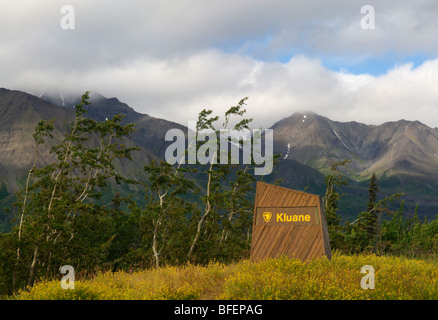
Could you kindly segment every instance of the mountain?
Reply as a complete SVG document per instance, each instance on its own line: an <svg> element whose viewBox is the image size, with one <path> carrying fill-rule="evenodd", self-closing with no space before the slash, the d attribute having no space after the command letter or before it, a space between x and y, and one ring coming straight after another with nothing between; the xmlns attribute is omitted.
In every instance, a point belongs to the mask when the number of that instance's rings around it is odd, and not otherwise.
<svg viewBox="0 0 438 320"><path fill-rule="evenodd" d="M27 93L15 90L0 89L0 181L5 180L12 189L17 189L20 179L30 168L33 162L34 142L32 136L35 127L41 119L48 120L55 118L55 128L53 132L54 140L46 139L49 146L60 142L69 126L74 119L74 112L73 108L62 107ZM124 113L128 115L124 122L132 122L146 116L137 113L127 106L121 103L117 99L105 99L99 95L98 97L101 101L87 107L88 112L86 115L96 120L102 120L106 117L110 118L118 113ZM147 163L158 156L144 147L137 152L133 153L134 161L123 161L119 164L120 170L127 174L131 174L135 171L143 170L141 162ZM44 165L50 162L49 148L44 148L42 152L39 165ZM127 142L128 146L142 147L133 140ZM155 134L155 128L150 128L151 136ZM149 131L143 126L142 131ZM101 107L103 103L109 108ZM108 100L110 103L101 102L104 100ZM161 119L156 120L161 123Z"/></svg>
<svg viewBox="0 0 438 320"><path fill-rule="evenodd" d="M32 166L33 158L34 143L32 137L35 127L40 119L45 119L58 118L54 132L55 140L60 137L68 122L73 120L73 112L46 102L34 96L18 91L13 91L4 89L0 89L0 181L6 182L11 189L16 189L19 184L17 180ZM45 152L41 158L41 164L44 165L48 159L48 152Z"/></svg>
<svg viewBox="0 0 438 320"><path fill-rule="evenodd" d="M132 135L132 140L146 150L151 153L156 157L161 159L165 159L165 151L167 146L164 138L167 131L173 128L180 129L187 133L187 128L180 124L162 119L139 113L125 103L121 102L115 97L107 98L95 92L89 92L90 100L91 104L86 108L87 112L86 116L97 121L103 121L107 118L111 118L117 114L124 114L125 117L122 123L136 123L136 130ZM72 96L71 94L45 93L40 98L50 103L66 108L70 108L77 104L81 99L80 95Z"/></svg>
<svg viewBox="0 0 438 320"><path fill-rule="evenodd" d="M298 112L277 122L272 127L274 134L274 152L282 154L282 158L295 160L326 174L333 163L347 159L351 161L346 168L342 169L344 174L351 179L350 193L366 194L367 183L373 173L377 175L382 191L387 193L400 192L406 193L406 198L424 205L431 212L438 213L438 200L436 196L438 192L438 128L431 128L417 121L410 121L402 120L384 123L380 125L368 125L357 122L336 122L312 112Z"/></svg>
<svg viewBox="0 0 438 320"><path fill-rule="evenodd" d="M368 125L357 122L337 122L311 112L298 112L277 122L271 127L274 132L274 153L281 154L282 159L271 175L263 177L263 181L274 183L279 181L282 186L322 195L325 191L324 177L334 162L350 158L351 162L343 172L349 180L349 185L340 190L344 195L340 204L340 214L344 217L355 217L366 205L368 184L371 174L375 172L379 178L380 196L397 192L406 192L407 206L412 211L415 204L420 204L420 214L434 216L438 211L438 128L431 128L417 121L400 120L379 125ZM32 135L39 120L56 118L54 134L54 138L43 152L39 165L44 165L50 162L49 146L59 142L74 117L74 111L72 107L80 101L80 95L74 95L54 93L43 93L39 97L20 91L0 88L0 208L11 204L14 192L23 186L26 175L32 164L34 149ZM170 142L166 142L164 138L168 129L177 128L187 132L187 128L180 124L137 112L125 103L115 97L107 98L92 91L89 96L92 104L86 107L87 117L100 121L120 113L125 114L124 123L136 123L136 129L128 146L138 146L140 151L133 153L133 161L121 161L116 163L116 168L125 176L145 179L143 166L153 159L164 159L165 151ZM0 230L7 230L6 224L0 216Z"/></svg>
<svg viewBox="0 0 438 320"><path fill-rule="evenodd" d="M53 158L49 151L51 146L60 143L74 118L74 108L59 106L35 96L21 91L0 88L0 230L7 229L5 219L11 220L3 215L1 211L6 206L10 206L14 199L14 193L24 186L28 171L33 166L35 147L32 135L37 124L41 119L48 120L56 118L53 134L54 139L46 139L46 144L41 148L38 166L44 166L51 162ZM156 154L132 140L126 143L128 147L139 147L140 150L132 153L133 161L125 160L115 161L115 168L126 177L146 177L143 169L144 165L157 158ZM112 110L106 108L105 115L109 117L117 113L130 110L116 107ZM98 118L99 103L92 108L88 108L91 114ZM154 128L150 130L152 138L157 132ZM153 150L158 154L162 151L158 148ZM149 131L144 125L142 131ZM141 141L147 143L148 139L146 138ZM157 143L153 139L149 138L153 142ZM157 120L160 124L162 120ZM147 122L144 118L143 123Z"/></svg>
<svg viewBox="0 0 438 320"><path fill-rule="evenodd" d="M316 168L321 171L326 171L333 162L345 159L351 159L350 167L351 171L346 173L352 178L359 181L368 180L373 173L385 177L405 174L425 178L438 178L438 129L431 128L417 121L410 121L402 120L394 122L388 122L381 125L368 125L356 122L337 122L311 112L295 113L290 117L273 124L276 150L285 155L289 146L289 157Z"/></svg>

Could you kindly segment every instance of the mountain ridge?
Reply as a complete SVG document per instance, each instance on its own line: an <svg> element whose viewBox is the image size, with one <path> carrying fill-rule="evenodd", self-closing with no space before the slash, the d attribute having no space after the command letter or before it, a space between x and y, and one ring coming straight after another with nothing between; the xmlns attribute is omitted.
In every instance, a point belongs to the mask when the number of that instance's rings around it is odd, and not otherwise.
<svg viewBox="0 0 438 320"><path fill-rule="evenodd" d="M386 122L380 125L369 125L355 121L344 122L336 121L309 111L295 113L276 122L271 127L274 131L274 153L282 154L280 163L271 175L264 177L264 181L273 183L280 179L283 186L322 195L325 190L324 178L333 163L347 159L352 161L346 168L342 168L344 174L349 180L349 186L341 190L345 195L340 206L341 215L356 215L366 201L367 193L367 182L372 173L378 173L382 194L397 192L406 192L411 203L420 203L431 216L438 212L438 201L435 196L438 192L438 128L431 128L418 121L403 120ZM79 96L41 94L41 98L22 91L0 88L0 185L7 184L7 189L11 193L19 188L33 159L33 140L31 136L38 120L57 118L54 143L60 139L75 115L72 106L81 100ZM187 128L181 124L140 113L115 97L107 98L91 90L90 95L91 105L87 106L87 116L97 121L102 121L119 113L126 114L123 123L136 123L136 131L131 135L132 145L140 148L140 152L133 154L133 163L118 163L117 166L131 176L139 177L143 173L142 167L152 159L164 159L165 151L170 142L165 142L164 138L168 129L178 128L187 133ZM42 158L50 161L47 149Z"/></svg>
<svg viewBox="0 0 438 320"><path fill-rule="evenodd" d="M379 176L388 175L390 176L399 172L425 176L432 175L438 177L438 131L418 121L411 121L403 120L387 122L380 125L369 125L354 121L348 122L334 121L314 113L294 113L291 117L281 119L271 127L274 131L275 140L274 144L276 152L284 154L284 149L290 149L288 156L302 163L307 163L322 172L327 172L332 163L346 159L350 159L352 168L357 174L353 175L346 173L350 177L360 181L368 179L374 172Z"/></svg>

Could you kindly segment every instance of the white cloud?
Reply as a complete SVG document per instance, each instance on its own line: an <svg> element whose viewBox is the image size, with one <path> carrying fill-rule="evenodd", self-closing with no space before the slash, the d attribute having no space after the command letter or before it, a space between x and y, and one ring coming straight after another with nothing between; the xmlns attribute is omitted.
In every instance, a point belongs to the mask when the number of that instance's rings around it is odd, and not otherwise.
<svg viewBox="0 0 438 320"><path fill-rule="evenodd" d="M66 1L54 0L28 1L0 0L0 87L27 90L37 94L44 89L74 90L78 92L93 90L109 97L116 96L140 112L182 123L195 119L202 108L214 108L218 114L248 95L248 116L253 117L257 126L268 126L298 110L308 109L340 121L353 120L376 124L401 118L416 119L432 126L438 126L437 98L438 62L437 20L438 4L434 1L367 1L376 9L376 29L365 31L360 28L362 1L343 0L329 3L323 0L275 1L250 0L230 1L202 1L198 0L164 1L75 1L76 30L62 30L59 24L61 18L60 9ZM394 51L394 59L419 53L432 58L415 68L408 64L397 66L382 75L357 74L327 69L323 64L324 58L338 59L347 66L356 64ZM276 58L296 54L286 63L275 62Z"/></svg>
<svg viewBox="0 0 438 320"><path fill-rule="evenodd" d="M81 87L84 92L89 88L109 97L119 92L118 97L140 112L186 124L190 120L196 120L198 112L204 108L212 108L220 116L227 108L235 104L243 97L249 96L247 107L249 117L254 118L254 125L266 127L296 111L310 110L340 121L356 120L361 122L378 124L387 121L400 119L419 120L431 126L437 126L438 112L436 105L438 101L438 59L427 61L415 69L410 65L400 65L382 76L358 75L332 71L321 65L320 61L307 58L303 56L294 57L286 64L275 62L261 62L254 59L233 54L226 54L216 51L206 51L182 59L162 60L141 60L117 67L96 70L87 74L71 74L62 82L65 87ZM50 83L51 75L40 73L27 74L28 79L41 79L37 81L55 86L60 83Z"/></svg>

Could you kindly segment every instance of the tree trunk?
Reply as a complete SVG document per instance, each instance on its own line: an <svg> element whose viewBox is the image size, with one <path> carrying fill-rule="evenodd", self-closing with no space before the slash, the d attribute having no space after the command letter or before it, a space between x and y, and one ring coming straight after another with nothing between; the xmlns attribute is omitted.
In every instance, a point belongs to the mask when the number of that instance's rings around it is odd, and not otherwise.
<svg viewBox="0 0 438 320"><path fill-rule="evenodd" d="M31 287L33 286L35 278L35 269L37 261L38 255L38 250L39 246L37 242L35 245L33 261L32 262L30 269L29 281L28 286Z"/></svg>
<svg viewBox="0 0 438 320"><path fill-rule="evenodd" d="M158 220L157 223L155 227L153 238L152 248L154 255L155 263L155 267L158 268L159 268L159 253L157 249L157 240L158 226L160 222Z"/></svg>
<svg viewBox="0 0 438 320"><path fill-rule="evenodd" d="M207 216L210 212L211 207L209 198L210 196L210 190L212 175L211 170L212 170L214 159L213 161L212 159L210 166L208 177L207 189L206 198L206 207L204 215L201 218L198 223L197 230L195 237L190 248L189 252L187 256L190 260L190 258L193 252L195 246L199 238L203 222ZM216 155L216 152L213 156L213 159Z"/></svg>

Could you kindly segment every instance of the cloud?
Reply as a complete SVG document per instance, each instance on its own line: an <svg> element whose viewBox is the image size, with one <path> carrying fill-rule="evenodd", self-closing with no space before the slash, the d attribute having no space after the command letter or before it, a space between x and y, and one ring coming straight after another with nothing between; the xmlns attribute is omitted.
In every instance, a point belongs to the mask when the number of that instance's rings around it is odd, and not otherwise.
<svg viewBox="0 0 438 320"><path fill-rule="evenodd" d="M59 23L63 16L59 11L66 1L60 0L20 1L0 0L0 36L2 44L19 43L22 49L36 58L32 63L47 66L61 64L65 69L71 66L89 68L97 65L118 64L129 59L147 57L166 58L184 55L212 48L251 56L257 59L270 60L293 53L312 56L325 55L340 55L354 59L359 55L364 57L389 51L409 54L419 51L434 55L438 54L437 27L438 3L432 0L418 2L389 0L384 2L375 0L366 3L375 6L376 20L376 30L362 30L360 26L362 1L343 0L332 2L321 0L299 0L293 1L277 0L203 1L199 0L161 1L139 1L129 0L121 2L116 0L94 1L78 0L74 2L76 30L62 30Z"/></svg>
<svg viewBox="0 0 438 320"><path fill-rule="evenodd" d="M435 1L367 1L376 8L376 30L364 30L360 28L362 2L347 0L329 2L320 0L274 1L253 0L223 1L182 0L178 1L74 1L76 30L62 30L60 9L66 2L58 0L24 1L0 0L0 87L30 91L38 95L44 90L76 91L94 90L108 97L116 96L140 112L182 123L195 119L202 108L214 108L218 114L248 95L248 116L254 118L254 126L266 127L298 110L310 110L340 121L353 120L376 124L401 118L421 121L432 126L438 126L437 114L435 110L438 67L437 15L438 5ZM368 64L382 56L391 62L390 68L376 75L371 73L355 74L348 71L351 66ZM425 58L416 67L406 62L406 57L419 54ZM336 61L337 68L329 68L327 61Z"/></svg>
<svg viewBox="0 0 438 320"><path fill-rule="evenodd" d="M240 99L248 96L247 115L254 119L254 126L268 127L282 118L291 115L294 111L310 110L340 121L356 121L377 124L402 118L410 120L419 120L431 126L437 126L438 112L436 106L438 95L436 88L438 84L438 59L427 61L415 69L409 64L401 65L380 76L375 76L364 74L358 75L330 70L323 66L319 60L297 55L286 63L258 61L252 58L235 54L226 54L216 50L209 50L180 59L165 59L138 60L116 67L98 69L85 74L77 73L63 79L62 83L66 89L71 87L80 88L84 91L90 88L108 97L116 96L138 111L184 124L191 120L196 120L198 114L203 108L212 109L220 116L229 107L236 104ZM28 79L36 79L40 82L54 86L60 86L57 82L51 83L52 75L43 72L27 74Z"/></svg>

